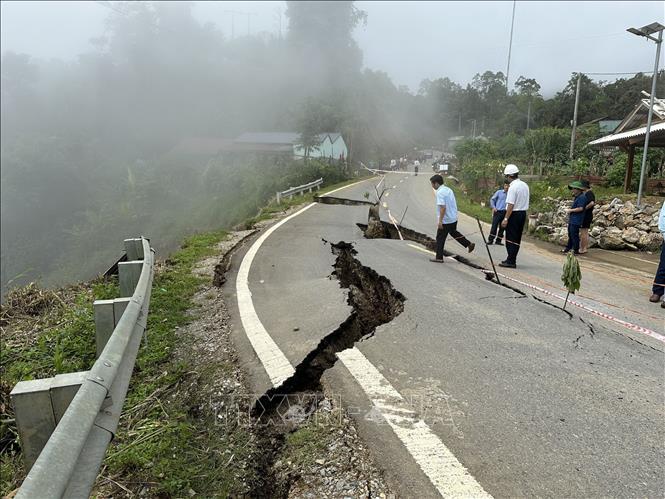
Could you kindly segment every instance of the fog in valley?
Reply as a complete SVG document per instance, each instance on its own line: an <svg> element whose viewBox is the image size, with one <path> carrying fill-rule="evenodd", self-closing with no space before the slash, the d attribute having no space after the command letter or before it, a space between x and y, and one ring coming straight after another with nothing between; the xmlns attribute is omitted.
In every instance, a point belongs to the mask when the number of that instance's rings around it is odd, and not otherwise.
<svg viewBox="0 0 665 499"><path fill-rule="evenodd" d="M82 19L74 17L38 38L16 6L3 7L3 31L32 33L28 44L3 35L1 130L1 270L3 290L33 281L54 286L102 273L120 254L123 238L148 235L161 258L177 247L186 235L207 229L228 228L252 216L278 191L322 176L330 184L354 175L360 162L378 165L419 148L441 147L449 137L470 134L472 125L485 136L523 136L527 128L570 126L576 79L573 71L648 71L652 66L652 49L622 33L633 22L639 26L662 18L662 2L615 2L610 16L594 13L605 5L595 1L568 12L584 16L587 28L577 18L559 26L549 45L578 43L586 67L579 67L569 47L553 57L534 27L548 22L530 2L519 20L521 33L513 51L514 63L506 94L505 71L512 2L477 3L475 13L456 18L464 7L459 4L409 3L298 2L268 3L252 21L256 28L247 32L247 16L237 15L231 34L228 20L203 19L198 4L183 2L81 2ZM650 88L650 74L584 76L580 123L603 116L622 118L634 105L642 90ZM349 150L348 157L322 161L295 160L291 155L239 150L232 140L247 132L296 132L304 146L320 133L341 133ZM53 56L46 48L80 25L83 33L91 28L84 14L94 7L104 21L77 54ZM625 37L621 52L608 49L616 38ZM501 13L501 18L483 14L482 6ZM486 35L491 28L492 36L501 36L500 47ZM472 25L474 14L487 31ZM428 13L435 8L440 24ZM607 33L611 38L584 38ZM243 7L237 1L229 9Z"/></svg>

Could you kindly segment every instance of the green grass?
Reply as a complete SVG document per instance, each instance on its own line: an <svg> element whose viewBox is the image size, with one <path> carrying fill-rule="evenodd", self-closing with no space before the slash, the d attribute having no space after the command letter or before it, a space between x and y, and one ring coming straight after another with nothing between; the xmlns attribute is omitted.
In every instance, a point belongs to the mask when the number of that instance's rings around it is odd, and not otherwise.
<svg viewBox="0 0 665 499"><path fill-rule="evenodd" d="M117 435L107 452L104 474L120 482L127 481L150 484L150 495L162 497L184 497L191 488L203 497L236 495L243 494L243 479L251 480L252 468L246 465L253 448L250 431L238 426L231 428L218 425L207 415L201 416L195 410L203 401L191 396L183 396L179 389L185 383L195 384L219 371L205 365L201 372L194 372L191 366L174 358L173 352L178 348L177 328L183 327L195 317L190 313L195 307L192 298L206 280L191 273L195 264L216 251L216 244L228 236L224 230L191 236L155 275L148 318L148 347L140 348ZM74 297L74 305L49 316L49 324L32 344L24 348L7 347L3 336L2 362L3 382L12 385L19 380L52 376L58 373L89 369L95 359L94 328L92 300L118 297L117 283L96 283L91 289L84 289ZM4 452L1 457L2 472L1 493L6 494L18 486L24 475L19 452Z"/></svg>
<svg viewBox="0 0 665 499"><path fill-rule="evenodd" d="M476 217L480 218L480 220L488 223L492 223L492 212L488 205L484 207L478 202L475 202L469 195L464 193L460 187L456 186L451 186L451 189L455 192L455 196L458 208L459 211L467 215L475 218Z"/></svg>
<svg viewBox="0 0 665 499"><path fill-rule="evenodd" d="M180 396L171 399L167 394L174 393L180 383L198 383L206 372L192 372L191 367L174 359L172 353L177 347L176 329L185 325L194 318L188 311L194 308L193 297L205 280L192 274L193 266L203 258L214 254L216 244L227 236L223 230L194 236L186 240L181 249L168 259L167 267L157 275L154 281L148 321L148 348L141 349L124 409L135 417L129 428L122 426L114 445L109 448L106 463L110 475L131 476L133 481L151 483L151 496L176 497L186 496L191 488L201 497L235 495L243 477L250 477L251 469L244 466L251 449L251 435L245 428L235 427L231 431L196 413L195 408L203 401ZM148 397L156 392L155 401L146 408L140 409ZM234 454L234 462L228 465L228 458Z"/></svg>

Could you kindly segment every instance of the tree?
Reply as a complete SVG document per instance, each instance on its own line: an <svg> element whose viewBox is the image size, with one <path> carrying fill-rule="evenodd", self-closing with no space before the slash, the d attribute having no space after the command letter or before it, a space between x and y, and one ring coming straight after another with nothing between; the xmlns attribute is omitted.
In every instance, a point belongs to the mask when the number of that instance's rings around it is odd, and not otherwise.
<svg viewBox="0 0 665 499"><path fill-rule="evenodd" d="M540 96L539 91L541 87L534 78L527 78L523 76L520 76L515 83L515 86L518 90L518 95L531 97Z"/></svg>

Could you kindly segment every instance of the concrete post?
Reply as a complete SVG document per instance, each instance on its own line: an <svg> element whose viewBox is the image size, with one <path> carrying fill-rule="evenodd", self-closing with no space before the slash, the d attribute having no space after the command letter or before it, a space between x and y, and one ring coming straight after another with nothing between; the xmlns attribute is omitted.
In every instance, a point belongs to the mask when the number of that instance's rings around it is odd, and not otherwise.
<svg viewBox="0 0 665 499"><path fill-rule="evenodd" d="M82 371L57 375L51 379L50 393L52 409L56 424L57 425L88 374L88 371Z"/></svg>
<svg viewBox="0 0 665 499"><path fill-rule="evenodd" d="M57 377L18 382L10 394L22 447L24 463L28 472L41 452L89 372L84 371L57 375Z"/></svg>
<svg viewBox="0 0 665 499"><path fill-rule="evenodd" d="M280 204L281 202L281 196L280 192L277 192L276 194L276 198L277 204Z"/></svg>
<svg viewBox="0 0 665 499"><path fill-rule="evenodd" d="M18 382L10 394L22 447L24 463L26 471L30 470L55 428L56 423L52 409L49 389L52 378Z"/></svg>
<svg viewBox="0 0 665 499"><path fill-rule="evenodd" d="M114 310L114 300L97 300L93 302L93 307L95 324L96 346L96 356L98 359L103 350L115 327Z"/></svg>
<svg viewBox="0 0 665 499"><path fill-rule="evenodd" d="M120 297L131 297L133 294L140 277L143 264L143 262L139 260L134 261L118 262Z"/></svg>
<svg viewBox="0 0 665 499"><path fill-rule="evenodd" d="M96 349L97 359L100 356L105 346L112 334L126 308L131 298L120 298L112 300L96 300L93 304L95 322L96 338Z"/></svg>
<svg viewBox="0 0 665 499"><path fill-rule="evenodd" d="M125 239L124 241L125 251L127 255L127 260L130 261L139 260L143 260L144 257L143 252L143 246L141 238L133 238L131 239Z"/></svg>

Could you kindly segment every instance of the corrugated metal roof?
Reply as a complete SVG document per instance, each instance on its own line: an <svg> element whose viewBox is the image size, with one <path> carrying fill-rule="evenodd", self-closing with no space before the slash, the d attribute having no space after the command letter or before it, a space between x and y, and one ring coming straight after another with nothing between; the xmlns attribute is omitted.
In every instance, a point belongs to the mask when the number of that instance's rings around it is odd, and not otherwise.
<svg viewBox="0 0 665 499"><path fill-rule="evenodd" d="M595 146L602 145L615 145L624 142L629 139L644 136L646 136L646 126L616 134L612 134L589 142L589 145ZM657 135L665 135L665 122L654 124L652 124L650 132L650 137Z"/></svg>
<svg viewBox="0 0 665 499"><path fill-rule="evenodd" d="M300 134L295 132L248 132L242 134L235 139L234 140L235 143L258 144L271 144L290 145L297 144L300 138ZM328 135L333 143L342 135L339 133L323 133L318 135L320 142L323 142Z"/></svg>
<svg viewBox="0 0 665 499"><path fill-rule="evenodd" d="M297 142L300 136L298 133L290 132L269 132L265 133L261 132L258 133L252 132L242 134L233 141L239 143L264 144L283 144L281 145L293 144Z"/></svg>

